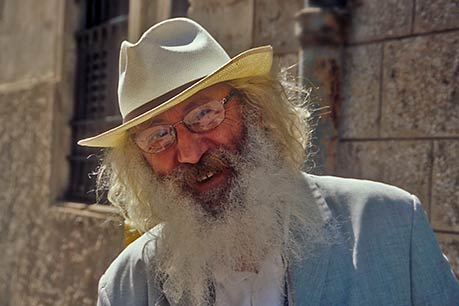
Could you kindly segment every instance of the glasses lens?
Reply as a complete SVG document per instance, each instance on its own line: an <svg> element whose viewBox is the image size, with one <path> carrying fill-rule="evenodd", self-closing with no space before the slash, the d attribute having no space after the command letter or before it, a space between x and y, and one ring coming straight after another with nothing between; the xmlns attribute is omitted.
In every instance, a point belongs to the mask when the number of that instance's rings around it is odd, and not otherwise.
<svg viewBox="0 0 459 306"><path fill-rule="evenodd" d="M141 150L150 153L157 153L166 149L175 142L175 134L173 128L170 126L153 126L146 129L141 132L135 137L135 141Z"/></svg>
<svg viewBox="0 0 459 306"><path fill-rule="evenodd" d="M190 111L185 117L183 121L190 130L194 132L201 132L208 131L216 127L224 120L225 116L225 110L223 105L221 101L212 101L197 107Z"/></svg>

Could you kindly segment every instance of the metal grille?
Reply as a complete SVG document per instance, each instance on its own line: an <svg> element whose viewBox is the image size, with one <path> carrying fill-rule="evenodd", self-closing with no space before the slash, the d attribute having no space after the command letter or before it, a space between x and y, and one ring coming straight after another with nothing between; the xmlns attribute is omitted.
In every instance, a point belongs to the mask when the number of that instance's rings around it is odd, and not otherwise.
<svg viewBox="0 0 459 306"><path fill-rule="evenodd" d="M77 48L77 70L74 117L71 123L73 132L73 148L69 159L71 167L71 175L70 184L67 196L69 200L91 203L95 203L95 195L94 191L95 181L89 174L94 171L97 166L100 150L76 145L77 140L100 133L117 125L122 121L118 113L117 96L118 63L119 47L122 40L126 39L127 35L128 0L87 0L85 4L86 8L84 27L76 34Z"/></svg>

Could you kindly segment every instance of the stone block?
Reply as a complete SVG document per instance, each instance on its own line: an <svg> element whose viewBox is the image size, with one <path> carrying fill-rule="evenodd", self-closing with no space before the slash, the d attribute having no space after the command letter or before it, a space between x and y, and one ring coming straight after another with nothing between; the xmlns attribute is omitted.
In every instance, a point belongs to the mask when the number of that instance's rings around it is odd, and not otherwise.
<svg viewBox="0 0 459 306"><path fill-rule="evenodd" d="M457 279L459 279L459 234L451 234L437 233L436 235L443 253L447 256L452 269L455 274Z"/></svg>
<svg viewBox="0 0 459 306"><path fill-rule="evenodd" d="M63 38L58 35L61 26L60 21L60 10L62 1L54 0L37 1L29 0L24 1L5 1L3 10L4 11L0 26L0 46L1 50L0 61L0 83L11 82L16 82L23 79L32 79L36 78L43 79L54 75L56 71L57 46Z"/></svg>
<svg viewBox="0 0 459 306"><path fill-rule="evenodd" d="M379 103L380 81L381 59L382 48L380 44L371 44L346 48L344 54L344 67L341 82L341 104L339 118L339 125L340 133L342 138L373 138L378 136L379 132Z"/></svg>
<svg viewBox="0 0 459 306"><path fill-rule="evenodd" d="M337 168L337 173L341 176L373 180L397 186L410 192L418 196L422 203L425 210L429 212L429 196L431 165L431 155L432 145L430 141L348 141L339 143L338 147Z"/></svg>
<svg viewBox="0 0 459 306"><path fill-rule="evenodd" d="M33 197L38 200L47 200L47 191L49 175L51 136L52 106L54 91L52 84L46 83L42 83L18 90L0 92L0 184L7 192L0 192L1 209L9 207L14 210L17 205L15 197L24 195L24 199L30 203ZM12 215L0 213L0 227L3 229ZM7 236L1 235L0 241ZM25 204L16 209L23 209ZM32 203L30 208L34 207Z"/></svg>
<svg viewBox="0 0 459 306"><path fill-rule="evenodd" d="M414 24L414 32L426 32L443 30L455 28L459 28L459 0L438 0L434 1L424 0L416 0L416 6Z"/></svg>
<svg viewBox="0 0 459 306"><path fill-rule="evenodd" d="M459 64L458 60L459 54L459 37L456 32L445 33L393 41L386 43L384 49L382 101L381 135L389 137L428 137L459 136Z"/></svg>
<svg viewBox="0 0 459 306"><path fill-rule="evenodd" d="M277 0L255 0L255 12L253 45L257 46L269 44L273 45L274 51L277 53L294 52L299 48L299 43L294 33L294 17L297 12L303 8L303 0L297 0L283 1Z"/></svg>
<svg viewBox="0 0 459 306"><path fill-rule="evenodd" d="M440 140L434 142L434 158L432 178L432 202L431 207L433 227L438 230L456 231L459 235L459 162L459 140Z"/></svg>
<svg viewBox="0 0 459 306"><path fill-rule="evenodd" d="M2 189L0 196L0 248L3 252L0 262L0 288L1 304L10 305L95 305L98 278L121 249L123 242L123 229L118 222L108 222L102 219L93 218L64 213L52 207L53 203L50 197L52 129L55 83L38 83L26 88L0 92L0 185Z"/></svg>
<svg viewBox="0 0 459 306"><path fill-rule="evenodd" d="M213 0L190 0L190 6L188 12L189 17L195 20L204 26L224 48L232 57L237 54L248 49L252 46L253 16L253 12L254 0L225 0L221 1Z"/></svg>
<svg viewBox="0 0 459 306"><path fill-rule="evenodd" d="M29 234L35 241L33 250L23 250L17 261L18 269L15 276L15 286L12 296L12 305L78 305L91 306L96 304L98 280L110 263L121 251L123 243L123 232L119 222L88 217L67 213L63 210L55 210L50 208L47 212L50 217L42 218L41 222L46 222L40 226L31 228Z"/></svg>
<svg viewBox="0 0 459 306"><path fill-rule="evenodd" d="M37 242L31 234L32 230L42 231L43 227L38 226L45 215L49 205L50 160L51 133L53 90L52 84L41 83L30 87L12 91L0 91L0 185L2 189L0 196L0 247L3 251L3 255L0 259L0 294L2 301L9 305L25 305L21 303L15 303L13 296L10 302L2 297L17 294L27 294L20 291L16 292L16 286L18 279L18 270L26 271L34 265L38 259L21 266L20 261L26 261L25 255L34 251L37 246Z"/></svg>
<svg viewBox="0 0 459 306"><path fill-rule="evenodd" d="M348 40L353 43L360 42L377 40L405 35L409 34L411 30L411 26L413 6L413 0L388 0L384 1L374 0L352 0L349 5L350 15L349 36Z"/></svg>

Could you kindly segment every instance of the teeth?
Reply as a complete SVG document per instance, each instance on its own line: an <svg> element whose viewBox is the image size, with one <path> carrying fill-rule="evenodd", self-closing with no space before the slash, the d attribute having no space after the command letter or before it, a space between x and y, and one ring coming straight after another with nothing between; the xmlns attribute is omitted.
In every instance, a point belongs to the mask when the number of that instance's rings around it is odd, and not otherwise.
<svg viewBox="0 0 459 306"><path fill-rule="evenodd" d="M208 172L208 173L198 178L197 181L200 183L212 177L215 173L211 172Z"/></svg>

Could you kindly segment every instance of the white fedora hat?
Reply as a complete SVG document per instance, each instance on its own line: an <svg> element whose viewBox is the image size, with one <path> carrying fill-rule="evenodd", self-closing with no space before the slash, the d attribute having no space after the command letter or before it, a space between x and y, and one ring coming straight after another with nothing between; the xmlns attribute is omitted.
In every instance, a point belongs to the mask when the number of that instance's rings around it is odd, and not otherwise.
<svg viewBox="0 0 459 306"><path fill-rule="evenodd" d="M175 18L164 21L153 26L144 33L137 43L133 44L125 41L121 45L119 67L118 97L119 107L123 120L123 124L93 137L81 140L77 143L82 146L103 147L112 147L116 145L128 129L141 123L175 106L199 91L214 84L235 79L266 74L270 72L272 64L272 46L265 46L251 49L231 58L218 43L201 25L187 18Z"/></svg>

